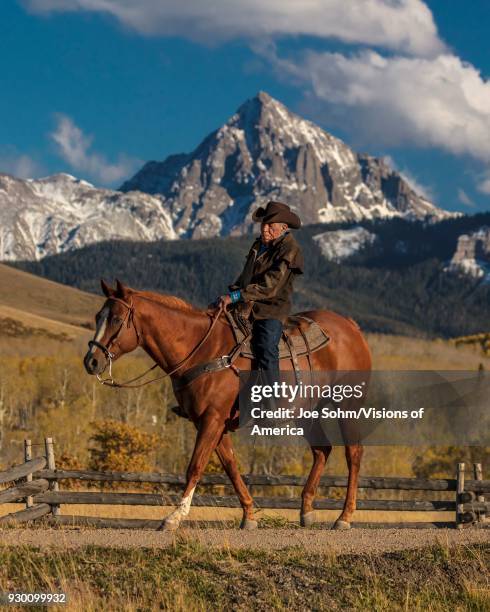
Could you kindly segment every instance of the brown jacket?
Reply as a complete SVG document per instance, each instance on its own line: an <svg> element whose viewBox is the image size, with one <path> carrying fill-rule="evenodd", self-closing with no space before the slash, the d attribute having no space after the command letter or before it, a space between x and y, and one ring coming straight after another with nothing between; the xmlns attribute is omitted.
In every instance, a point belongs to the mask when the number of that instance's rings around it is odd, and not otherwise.
<svg viewBox="0 0 490 612"><path fill-rule="evenodd" d="M299 245L291 233L287 231L269 244L267 250L257 257L261 241L260 237L255 240L247 256L244 268L237 280L229 287L230 291L240 289L242 302L238 303L243 312L243 302L252 304L251 318L256 319L279 319L284 323L291 310L291 296L295 275L303 273L304 265L303 256Z"/></svg>

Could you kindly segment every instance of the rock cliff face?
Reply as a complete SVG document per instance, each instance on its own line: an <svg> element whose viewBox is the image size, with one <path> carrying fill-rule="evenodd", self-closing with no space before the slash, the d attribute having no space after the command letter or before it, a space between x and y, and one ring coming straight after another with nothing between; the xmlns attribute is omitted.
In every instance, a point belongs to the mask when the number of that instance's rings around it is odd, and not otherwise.
<svg viewBox="0 0 490 612"><path fill-rule="evenodd" d="M464 234L459 237L456 250L446 269L447 271L464 273L490 282L490 227L484 226L477 231L470 234Z"/></svg>
<svg viewBox="0 0 490 612"><path fill-rule="evenodd" d="M255 207L273 198L287 203L299 214L305 224L311 223L395 217L440 219L452 215L435 206L413 190L403 178L382 160L366 155L357 154L341 141L311 122L303 119L264 92L243 104L227 123L208 136L191 154L172 155L162 162L149 162L131 179L122 185L122 191L137 190L162 196L179 236L194 238L247 233L252 229L251 213Z"/></svg>

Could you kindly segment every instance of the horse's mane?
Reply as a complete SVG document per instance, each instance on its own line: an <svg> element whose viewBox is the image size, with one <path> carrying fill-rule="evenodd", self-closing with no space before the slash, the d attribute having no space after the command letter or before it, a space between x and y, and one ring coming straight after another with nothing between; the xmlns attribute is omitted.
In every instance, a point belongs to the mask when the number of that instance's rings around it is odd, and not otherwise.
<svg viewBox="0 0 490 612"><path fill-rule="evenodd" d="M187 311L201 312L201 310L197 308L188 302L183 299L176 296L166 294L162 294L148 291L134 291L135 295L160 303L168 307L182 310Z"/></svg>

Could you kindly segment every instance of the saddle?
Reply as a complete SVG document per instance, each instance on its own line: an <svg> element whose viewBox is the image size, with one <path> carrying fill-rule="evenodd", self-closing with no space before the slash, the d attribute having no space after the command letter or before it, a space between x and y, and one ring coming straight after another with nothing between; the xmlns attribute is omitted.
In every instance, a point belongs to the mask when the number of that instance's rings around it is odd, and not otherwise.
<svg viewBox="0 0 490 612"><path fill-rule="evenodd" d="M291 359L295 370L297 379L299 380L299 366L297 358L303 356L308 356L326 346L330 339L324 330L312 319L304 315L289 315L283 327L282 336L279 343L279 359ZM250 359L255 359L251 343L252 335L252 323L241 315L240 311L236 310L229 311L225 312L234 334L236 343L240 348L239 352L240 356ZM311 364L308 358L309 365L311 371Z"/></svg>

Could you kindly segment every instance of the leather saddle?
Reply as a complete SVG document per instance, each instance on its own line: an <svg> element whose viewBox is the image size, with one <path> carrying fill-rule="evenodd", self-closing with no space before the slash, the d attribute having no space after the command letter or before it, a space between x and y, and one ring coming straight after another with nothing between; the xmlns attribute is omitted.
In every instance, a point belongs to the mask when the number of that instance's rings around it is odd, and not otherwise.
<svg viewBox="0 0 490 612"><path fill-rule="evenodd" d="M290 315L285 322L281 339L279 343L279 359L290 359L294 362L296 357L308 355L321 349L328 343L330 339L326 332L312 319L304 315ZM254 356L251 345L252 331L252 323L237 310L226 310L226 315L233 330L236 342L241 345L240 355L253 360Z"/></svg>

